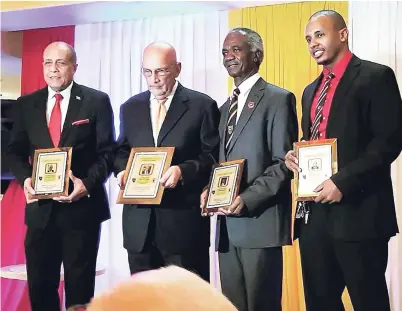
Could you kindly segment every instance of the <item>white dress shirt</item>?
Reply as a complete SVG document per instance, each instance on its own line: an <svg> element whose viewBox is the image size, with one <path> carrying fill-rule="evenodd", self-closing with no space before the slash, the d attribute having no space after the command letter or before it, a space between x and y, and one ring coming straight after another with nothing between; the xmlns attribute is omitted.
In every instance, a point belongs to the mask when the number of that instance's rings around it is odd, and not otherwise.
<svg viewBox="0 0 402 311"><path fill-rule="evenodd" d="M240 93L238 97L238 103L237 116L236 123L237 123L240 117L242 111L246 102L248 96L252 88L255 84L261 77L258 73L256 73L241 83L238 87L240 91ZM234 90L237 86L233 85L232 93L230 99L232 99L232 95Z"/></svg>
<svg viewBox="0 0 402 311"><path fill-rule="evenodd" d="M60 105L62 118L61 119L61 129L63 129L63 127L67 112L71 95L71 93L73 82L71 82L69 86L65 89L63 91L59 92L62 96L63 98ZM55 96L56 92L49 87L48 88L48 96L46 112L47 123L49 124L50 119L52 111L55 105L56 100Z"/></svg>
<svg viewBox="0 0 402 311"><path fill-rule="evenodd" d="M150 108L151 114L152 126L154 141L156 147L157 145L158 136L153 126L157 123L156 120L157 115L158 111L158 102L154 95L151 92L150 99ZM178 82L177 80L171 92L168 96L166 101L164 105L166 109L166 114L168 111L175 93L178 86Z"/></svg>

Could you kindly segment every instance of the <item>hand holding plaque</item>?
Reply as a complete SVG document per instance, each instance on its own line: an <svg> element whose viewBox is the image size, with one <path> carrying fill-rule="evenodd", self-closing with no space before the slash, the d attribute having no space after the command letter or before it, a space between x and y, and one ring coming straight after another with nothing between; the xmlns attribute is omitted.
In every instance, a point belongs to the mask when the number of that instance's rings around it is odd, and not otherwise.
<svg viewBox="0 0 402 311"><path fill-rule="evenodd" d="M221 208L226 209L232 205L238 194L243 171L245 159L235 160L221 163L213 169L208 187L208 191L205 208L207 212L215 212Z"/></svg>
<svg viewBox="0 0 402 311"><path fill-rule="evenodd" d="M337 144L336 139L328 139L324 140L319 140L298 142L294 144L295 148L295 153L298 160L299 171L295 173L295 196L297 201L314 201L319 194L319 192L315 192L316 188L338 171L337 156Z"/></svg>
<svg viewBox="0 0 402 311"><path fill-rule="evenodd" d="M174 147L141 147L137 148L132 148L128 162L122 180L122 188L119 193L117 203L130 204L160 204L164 191L164 187L160 184L160 180L163 175L168 169L170 167L174 151Z"/></svg>
<svg viewBox="0 0 402 311"><path fill-rule="evenodd" d="M60 196L68 196L69 174L71 165L72 153L72 147L59 148L41 149L35 150L33 165L32 182L32 187L35 194L31 195L30 199L49 199Z"/></svg>

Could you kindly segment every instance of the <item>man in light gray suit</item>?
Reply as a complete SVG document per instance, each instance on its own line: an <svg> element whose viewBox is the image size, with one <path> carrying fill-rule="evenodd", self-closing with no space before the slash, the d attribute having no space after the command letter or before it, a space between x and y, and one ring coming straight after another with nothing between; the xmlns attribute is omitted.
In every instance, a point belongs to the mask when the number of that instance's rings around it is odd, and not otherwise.
<svg viewBox="0 0 402 311"><path fill-rule="evenodd" d="M219 209L218 233L220 272L223 292L240 311L276 311L281 310L283 263L282 246L291 244L291 172L285 167L284 158L286 153L297 139L298 130L295 106L295 97L291 92L270 84L263 80L258 73L259 68L264 56L262 38L255 32L246 28L237 28L230 31L223 44L223 63L229 74L234 80L233 94L221 108L220 129L220 162L238 159L246 159L239 195L228 210ZM204 216L212 213L205 212L206 190L201 196L201 207Z"/></svg>

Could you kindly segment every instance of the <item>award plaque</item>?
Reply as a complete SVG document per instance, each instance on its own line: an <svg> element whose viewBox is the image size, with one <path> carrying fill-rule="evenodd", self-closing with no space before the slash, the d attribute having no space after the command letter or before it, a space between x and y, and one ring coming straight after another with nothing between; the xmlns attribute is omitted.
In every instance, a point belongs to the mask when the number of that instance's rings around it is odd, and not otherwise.
<svg viewBox="0 0 402 311"><path fill-rule="evenodd" d="M206 208L207 211L215 211L219 208L227 208L231 205L238 194L243 171L244 161L246 160L242 159L225 162L218 164L220 165L215 166L212 172L208 189Z"/></svg>
<svg viewBox="0 0 402 311"><path fill-rule="evenodd" d="M170 166L175 148L173 147L140 147L138 148L132 148L123 178L125 186L123 190L120 190L117 201L117 203L130 204L152 204L156 205L160 203L162 199L164 188L160 183L160 179Z"/></svg>
<svg viewBox="0 0 402 311"><path fill-rule="evenodd" d="M40 149L35 150L33 163L32 186L36 194L31 196L32 199L49 199L60 196L68 196L69 176L69 172L71 167L72 151L72 147L61 147L63 148Z"/></svg>
<svg viewBox="0 0 402 311"><path fill-rule="evenodd" d="M314 189L338 171L337 150L337 143L336 139L327 139L323 140L319 140L298 142L294 144L296 156L298 159L298 165L301 171L295 174L295 196L297 201L312 201L320 194L314 191Z"/></svg>

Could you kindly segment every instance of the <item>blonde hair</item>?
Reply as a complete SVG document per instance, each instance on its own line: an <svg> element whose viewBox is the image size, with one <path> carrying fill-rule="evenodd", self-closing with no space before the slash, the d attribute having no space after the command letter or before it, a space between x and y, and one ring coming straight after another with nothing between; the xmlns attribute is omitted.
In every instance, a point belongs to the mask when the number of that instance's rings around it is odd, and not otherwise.
<svg viewBox="0 0 402 311"><path fill-rule="evenodd" d="M177 266L170 266L168 267L144 272L134 275L128 280L123 282L116 287L93 298L86 311L235 311L237 310L229 301L225 296L195 274Z"/></svg>

